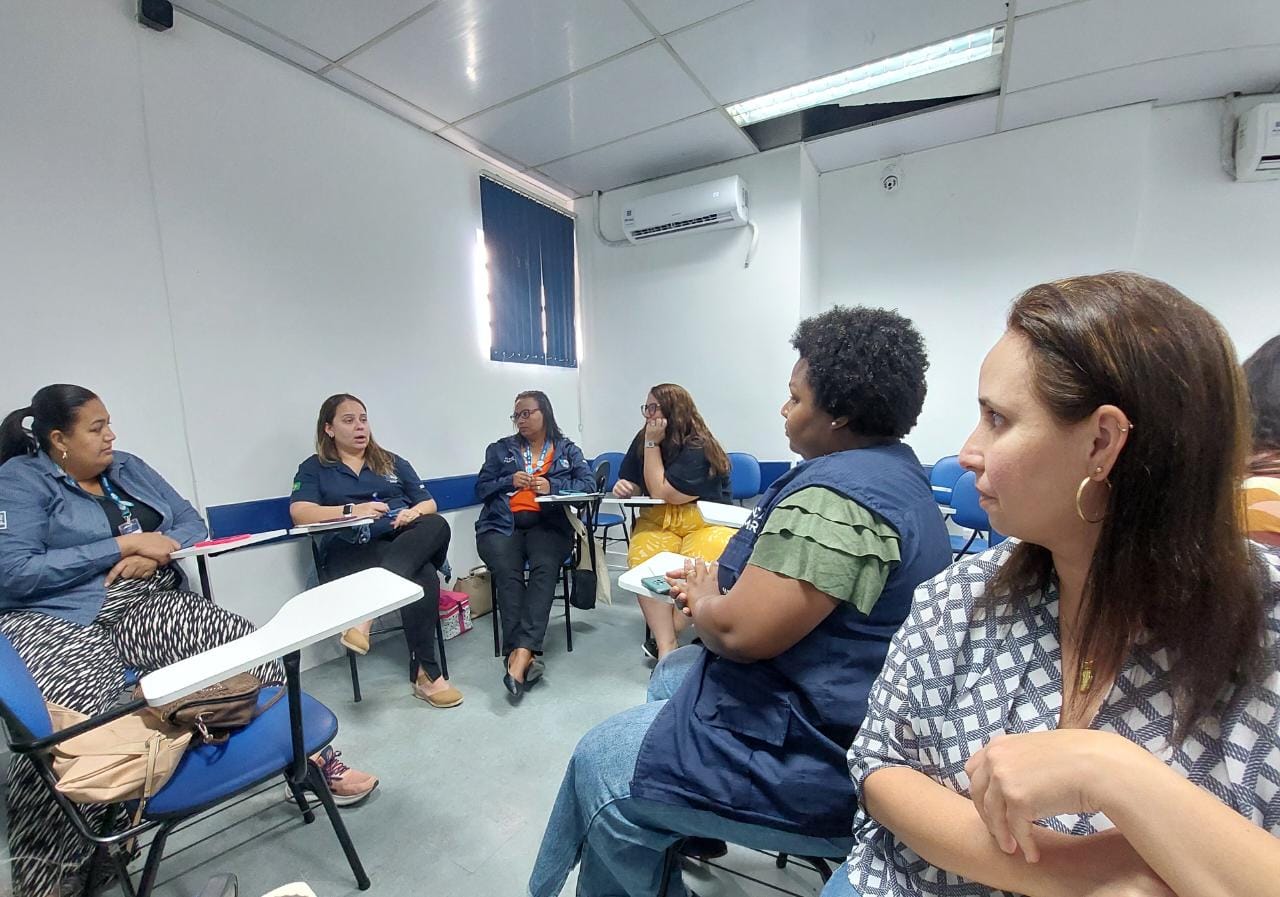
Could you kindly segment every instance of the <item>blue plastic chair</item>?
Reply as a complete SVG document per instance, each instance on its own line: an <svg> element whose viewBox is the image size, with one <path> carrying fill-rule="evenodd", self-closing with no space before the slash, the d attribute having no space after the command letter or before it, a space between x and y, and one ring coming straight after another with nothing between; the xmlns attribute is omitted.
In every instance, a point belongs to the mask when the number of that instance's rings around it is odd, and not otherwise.
<svg viewBox="0 0 1280 897"><path fill-rule="evenodd" d="M0 635L0 710L10 751L29 756L61 812L67 817L78 835L93 845L92 867L111 862L126 894L147 897L154 887L167 838L177 825L275 777L284 776L306 824L315 820L302 788L307 785L319 798L339 840L361 891L371 885L320 769L306 759L332 741L338 731L337 720L328 708L300 690L297 651L285 656L288 698L272 705L246 727L232 734L224 744L189 747L169 781L146 803L139 823L113 834L115 813L110 812L101 832L92 829L79 807L56 790L56 779L50 766L49 749L62 741L142 708L145 703L139 698L55 733L41 693L18 653L7 639ZM121 845L154 830L139 883L134 888ZM265 688L259 704L265 704L275 693Z"/></svg>
<svg viewBox="0 0 1280 897"><path fill-rule="evenodd" d="M971 530L970 536L951 535L952 550L957 559L963 555L979 553L1002 542L1006 537L993 530L987 514L980 506L975 473L966 470L954 483L950 500L954 513L951 519L957 526Z"/></svg>
<svg viewBox="0 0 1280 897"><path fill-rule="evenodd" d="M952 506L952 496L954 485L965 471L961 466L956 455L950 455L939 459L933 466L929 476L931 488L936 502L940 505L948 507Z"/></svg>
<svg viewBox="0 0 1280 897"><path fill-rule="evenodd" d="M727 454L730 462L730 478L731 498L740 503L746 499L753 498L761 493L761 470L759 461L752 455L747 453L731 452Z"/></svg>
<svg viewBox="0 0 1280 897"><path fill-rule="evenodd" d="M596 476L596 489L601 492L611 492L618 479L617 471L620 466L623 457L622 453L606 453L597 457L592 463L592 469ZM620 526L622 530L622 538L629 548L629 532L626 519L623 514L601 512L597 509L595 513L595 528L601 537L603 550L607 551L607 544L609 540L609 531L612 527Z"/></svg>

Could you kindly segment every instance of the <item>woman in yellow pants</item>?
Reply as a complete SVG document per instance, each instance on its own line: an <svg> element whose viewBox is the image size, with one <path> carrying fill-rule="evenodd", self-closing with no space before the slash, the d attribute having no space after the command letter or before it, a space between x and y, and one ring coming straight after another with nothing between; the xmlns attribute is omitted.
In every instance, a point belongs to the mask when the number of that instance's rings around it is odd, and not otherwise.
<svg viewBox="0 0 1280 897"><path fill-rule="evenodd" d="M638 432L621 464L614 494L624 498L647 494L666 503L642 509L631 537L627 566L634 567L667 550L710 562L717 559L735 530L706 523L696 508L697 500L729 501L729 459L710 431L687 390L667 382L651 388L641 409L646 425ZM677 633L687 619L666 602L640 597L639 603L654 640L645 644L645 653L657 660L677 647Z"/></svg>

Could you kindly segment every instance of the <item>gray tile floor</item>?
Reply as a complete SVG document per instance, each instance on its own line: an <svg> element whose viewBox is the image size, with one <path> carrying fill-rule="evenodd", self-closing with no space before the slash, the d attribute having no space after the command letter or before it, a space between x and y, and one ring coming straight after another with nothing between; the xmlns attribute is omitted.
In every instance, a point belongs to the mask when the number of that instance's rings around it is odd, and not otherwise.
<svg viewBox="0 0 1280 897"><path fill-rule="evenodd" d="M614 712L643 700L650 667L639 649L644 623L630 595L615 589L615 606L573 612L574 652L566 654L561 602L556 603L548 633L545 678L513 707L501 683L502 664L492 656L491 617L478 618L474 631L447 643L451 679L467 696L458 709L438 710L412 698L405 677L405 648L399 633L383 638L360 664L364 701L353 704L346 661L334 661L303 673L304 688L334 709L340 721L339 746L347 763L379 774L383 784L365 804L342 812L372 880L368 895L429 895L433 897L521 897L567 760L578 738L591 726ZM171 837L157 897L190 897L213 875L232 871L240 877L242 895L252 897L291 881L306 880L320 897L359 894L336 841L322 813L313 826L303 826L294 808L281 800L282 786L263 793ZM776 870L771 858L734 848L724 864L802 895L818 894L820 883L814 872L794 869ZM700 897L777 894L749 881L691 863L685 879ZM9 893L7 878L0 873L0 895ZM563 893L574 893L572 875Z"/></svg>

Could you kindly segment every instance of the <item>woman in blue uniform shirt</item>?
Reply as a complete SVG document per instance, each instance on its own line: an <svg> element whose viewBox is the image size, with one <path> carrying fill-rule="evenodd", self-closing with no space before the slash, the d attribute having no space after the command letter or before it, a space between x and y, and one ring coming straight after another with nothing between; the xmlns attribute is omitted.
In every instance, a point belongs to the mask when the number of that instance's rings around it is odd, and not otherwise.
<svg viewBox="0 0 1280 897"><path fill-rule="evenodd" d="M850 821L857 806L844 755L862 720L871 683L882 666L891 637L908 613L915 585L941 571L951 559L949 538L920 463L901 439L914 425L924 400L926 359L922 340L909 321L888 310L838 308L802 322L792 341L799 353L782 410L791 447L806 460L773 483L715 565L697 561L671 576L678 603L693 620L703 644L674 650L656 666L647 703L616 715L588 732L573 751L528 887L532 897L557 895L574 863L581 862L577 884L582 894L651 895L658 891L666 848L691 834L800 855L842 856L851 844ZM667 892L674 897L686 894L677 868Z"/></svg>
<svg viewBox="0 0 1280 897"><path fill-rule="evenodd" d="M317 422L316 453L299 465L293 484L290 513L296 524L316 523L347 514L377 518L369 526L337 530L321 536L320 552L324 578L334 579L378 565L421 585L425 596L400 610L411 661L413 694L435 708L452 708L461 704L464 696L442 676L436 653L435 630L438 618L440 582L437 571L445 564L450 537L450 526L436 511L436 503L409 462L379 446L370 430L365 403L346 393L331 396L322 403ZM342 634L342 645L360 654L368 653L371 620Z"/></svg>
<svg viewBox="0 0 1280 897"><path fill-rule="evenodd" d="M595 480L579 448L559 431L548 396L537 390L518 394L511 419L518 432L490 444L475 488L483 507L476 523L478 552L491 571L502 631L502 649L506 662L503 683L513 698L521 698L526 684L542 676L542 663L534 658L541 655L559 569L572 547L573 534L564 505L538 505L537 496L569 492L590 492Z"/></svg>

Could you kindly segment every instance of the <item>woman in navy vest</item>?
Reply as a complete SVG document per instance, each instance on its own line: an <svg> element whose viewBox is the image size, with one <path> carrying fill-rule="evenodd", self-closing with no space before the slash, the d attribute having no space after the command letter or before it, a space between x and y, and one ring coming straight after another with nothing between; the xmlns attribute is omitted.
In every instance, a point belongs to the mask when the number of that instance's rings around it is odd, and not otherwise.
<svg viewBox="0 0 1280 897"><path fill-rule="evenodd" d="M856 801L844 758L863 718L869 687L881 668L891 637L908 612L915 585L941 571L952 558L946 530L920 463L901 439L914 425L924 400L926 360L922 339L908 320L888 310L838 308L802 322L791 342L800 353L782 410L791 447L806 460L774 483L716 563L671 574L678 603L693 620L703 644L674 650L655 668L647 703L616 715L588 732L571 757L528 887L532 897L556 895L578 861L580 894L652 895L659 889L665 851L676 839L694 835L802 855L845 856ZM672 897L686 894L677 870L669 884Z"/></svg>
<svg viewBox="0 0 1280 897"><path fill-rule="evenodd" d="M507 663L502 682L513 699L521 700L525 687L542 676L541 654L560 568L573 546L573 532L563 504L541 505L537 497L565 492L591 492L595 481L580 449L559 430L549 398L542 391L532 390L518 394L511 417L517 433L490 444L476 483L476 494L484 504L476 523L478 552L491 571L502 634L502 651Z"/></svg>

